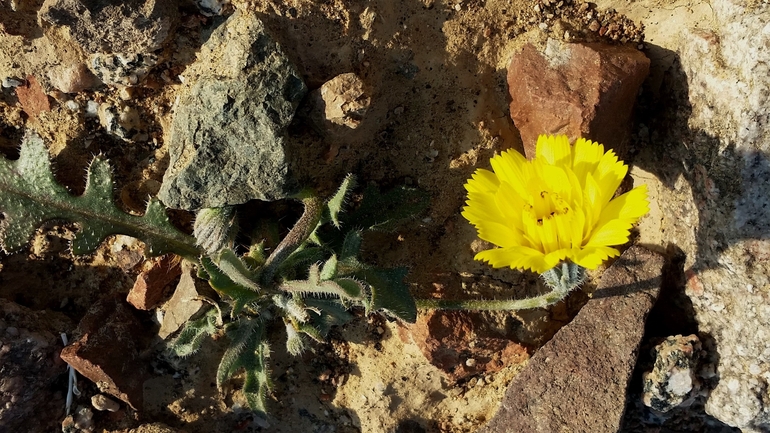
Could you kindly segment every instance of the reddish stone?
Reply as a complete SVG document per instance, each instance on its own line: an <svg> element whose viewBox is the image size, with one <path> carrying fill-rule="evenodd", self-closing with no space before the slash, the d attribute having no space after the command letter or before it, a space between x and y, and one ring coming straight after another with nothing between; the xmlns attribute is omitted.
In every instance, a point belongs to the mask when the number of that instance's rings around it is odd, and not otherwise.
<svg viewBox="0 0 770 433"><path fill-rule="evenodd" d="M649 72L650 60L634 47L604 45L599 43L568 44L549 39L546 49L541 52L532 44L525 45L521 51L513 56L508 71L509 91L512 99L510 107L511 116L521 135L526 155L530 158L534 157L537 138L540 134L567 134L572 142L579 137L589 138L615 150L621 158L625 156L630 135L630 120L634 104L640 87Z"/></svg>
<svg viewBox="0 0 770 433"><path fill-rule="evenodd" d="M61 358L70 365L79 373L97 384L101 391L112 395L127 403L136 410L141 410L143 402L143 384L146 378L145 366L148 364L140 359L140 348L142 337L146 333L131 307L119 298L111 296L99 301L88 311L79 324L75 333L79 338L61 351Z"/></svg>
<svg viewBox="0 0 770 433"><path fill-rule="evenodd" d="M181 275L181 268L174 255L166 255L153 263L151 268L141 272L137 277L134 285L128 295L126 300L137 309L144 310L150 310L160 305L171 291L172 283Z"/></svg>
<svg viewBox="0 0 770 433"><path fill-rule="evenodd" d="M44 90L34 76L27 76L27 84L16 87L16 93L23 110L30 118L34 119L41 112L51 110L50 102Z"/></svg>
<svg viewBox="0 0 770 433"><path fill-rule="evenodd" d="M565 326L547 343L535 353L521 372L509 385L499 411L479 433L526 432L560 432L613 433L618 432L624 409L628 382L636 362L638 347L644 332L645 320L659 293L663 257L638 246L630 247L604 274L592 299L584 306L572 322Z"/></svg>
<svg viewBox="0 0 770 433"><path fill-rule="evenodd" d="M528 358L527 349L513 341L503 338L485 326L479 313L462 311L446 311L434 310L419 316L416 323L402 326L399 331L402 341L415 343L429 362L441 370L451 381L457 381L478 373L498 371L507 365L522 363Z"/></svg>

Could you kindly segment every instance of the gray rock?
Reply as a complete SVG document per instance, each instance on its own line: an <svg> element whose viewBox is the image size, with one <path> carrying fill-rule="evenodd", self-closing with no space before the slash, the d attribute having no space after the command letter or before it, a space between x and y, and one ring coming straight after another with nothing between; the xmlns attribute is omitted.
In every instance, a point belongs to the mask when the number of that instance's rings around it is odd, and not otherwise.
<svg viewBox="0 0 770 433"><path fill-rule="evenodd" d="M655 356L654 369L643 375L644 388L643 401L645 405L659 412L667 412L678 406L691 404L700 389L700 382L697 376L697 369L701 352L701 343L696 335L683 336L679 335L668 338L654 348Z"/></svg>
<svg viewBox="0 0 770 433"><path fill-rule="evenodd" d="M617 433L623 413L627 384L635 364L645 320L659 293L663 257L636 245L628 249L603 275L593 298L581 310L572 322L565 326L530 359L524 370L515 377L507 390L500 410L479 433L536 432Z"/></svg>
<svg viewBox="0 0 770 433"><path fill-rule="evenodd" d="M213 33L202 49L197 62L189 67L184 78L190 85L180 91L171 127L169 144L170 162L159 196L168 207L192 210L240 204L253 199L274 200L285 198L293 192L294 185L289 176L284 133L307 89L295 68L285 56L276 42L269 36L260 20L254 15L237 12Z"/></svg>
<svg viewBox="0 0 770 433"><path fill-rule="evenodd" d="M65 398L67 391L66 382L60 379L66 375L66 364L55 362L56 353L63 348L59 333L68 331L74 327L67 317L59 313L44 311L34 311L4 299L0 299L0 328L2 340L0 344L0 412L0 430L12 432L37 432L57 430L64 412Z"/></svg>

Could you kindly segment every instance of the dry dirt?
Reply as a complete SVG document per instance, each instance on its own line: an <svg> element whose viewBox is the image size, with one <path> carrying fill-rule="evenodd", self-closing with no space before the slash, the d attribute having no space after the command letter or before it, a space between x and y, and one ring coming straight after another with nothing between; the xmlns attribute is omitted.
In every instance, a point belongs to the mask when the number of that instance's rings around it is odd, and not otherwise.
<svg viewBox="0 0 770 433"><path fill-rule="evenodd" d="M512 53L526 42L542 43L549 37L618 43L589 29L588 13L622 24L614 39L637 38L641 32L621 15L565 0L547 6L526 0L471 0L446 2L429 0L330 0L238 1L234 7L257 12L313 89L340 73L356 72L368 86L373 102L359 129L335 142L328 142L299 120L289 133L304 150L297 157L298 174L306 184L328 192L350 171L364 183L374 182L383 188L404 184L418 186L431 194L431 204L427 212L395 234L373 236L364 241L367 258L384 266L407 265L412 269L408 279L415 296L473 297L520 297L541 290L533 276L511 271L493 270L472 259L475 252L487 248L459 213L464 201L464 181L497 151L523 148L508 113L506 68ZM96 414L96 431L126 431L142 422L160 421L189 432L229 431L322 432L472 432L494 414L507 384L521 364L455 384L449 382L421 354L417 347L398 338L398 323L360 317L300 359L286 355L278 330L273 343L272 368L276 386L267 420L256 419L240 407L245 404L236 384L223 396L216 391L214 376L222 341L210 342L201 354L182 360L166 358L158 345L150 359L154 377L145 386L146 407L141 416L126 410L110 415ZM222 20L201 17L188 4L183 25L166 48L166 61L134 90L128 102L140 110L150 138L144 143L127 143L108 135L96 120L68 110L63 103L72 98L84 108L88 99L100 102L120 100L119 89L105 87L72 95L53 92L46 78L47 68L80 57L63 31L53 28L36 29L30 20L27 37L0 32L0 77L37 77L51 96L52 110L33 119L22 113L12 90L4 89L0 101L0 151L13 158L25 127L39 132L50 146L58 180L77 193L84 188L83 173L89 159L98 152L107 155L115 168L118 202L126 211L142 211L136 190L155 192L168 162L164 138L179 81L175 78L193 61L206 33ZM2 257L0 296L34 309L62 311L77 322L89 305L105 293L126 293L142 264L141 245L123 238L109 240L93 256L71 258L65 242L74 226L50 226L40 232L28 251ZM489 326L535 350L575 313L576 305L560 305L552 309L486 316ZM174 213L179 226L189 228L190 215ZM84 385L86 392L77 402L87 406L93 386Z"/></svg>

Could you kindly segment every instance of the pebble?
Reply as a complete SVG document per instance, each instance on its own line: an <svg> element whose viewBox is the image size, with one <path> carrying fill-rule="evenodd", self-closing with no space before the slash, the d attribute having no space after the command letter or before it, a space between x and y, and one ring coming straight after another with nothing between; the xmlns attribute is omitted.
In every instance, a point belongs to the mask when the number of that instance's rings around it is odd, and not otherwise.
<svg viewBox="0 0 770 433"><path fill-rule="evenodd" d="M94 409L101 411L116 412L121 408L118 403L102 394L98 394L91 397L91 402Z"/></svg>
<svg viewBox="0 0 770 433"><path fill-rule="evenodd" d="M397 106L393 111L394 114L398 116L399 115L403 114L405 109L404 108L403 106Z"/></svg>
<svg viewBox="0 0 770 433"><path fill-rule="evenodd" d="M86 105L86 116L89 117L97 117L98 115L99 107L99 103L96 102L92 100L89 100Z"/></svg>
<svg viewBox="0 0 770 433"><path fill-rule="evenodd" d="M2 83L2 87L5 88L14 88L19 86L23 84L22 81L17 80L9 77L7 77L3 79Z"/></svg>
<svg viewBox="0 0 770 433"><path fill-rule="evenodd" d="M469 358L465 361L465 365L469 367L473 367L476 366L477 362L474 358Z"/></svg>
<svg viewBox="0 0 770 433"><path fill-rule="evenodd" d="M15 327L10 327L6 328L6 334L10 336L11 337L17 337L19 336L19 332L17 328Z"/></svg>
<svg viewBox="0 0 770 433"><path fill-rule="evenodd" d="M79 104L73 100L70 100L65 102L65 107L69 110L73 112L78 112L80 108Z"/></svg>

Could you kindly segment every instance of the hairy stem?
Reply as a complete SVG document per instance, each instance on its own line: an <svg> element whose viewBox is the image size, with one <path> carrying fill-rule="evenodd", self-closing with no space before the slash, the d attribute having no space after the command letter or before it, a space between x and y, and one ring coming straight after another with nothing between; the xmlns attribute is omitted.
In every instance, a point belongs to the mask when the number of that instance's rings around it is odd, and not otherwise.
<svg viewBox="0 0 770 433"><path fill-rule="evenodd" d="M287 258L300 246L305 242L315 229L322 216L324 208L324 201L310 192L302 199L304 206L304 212L284 239L279 244L266 260L264 270L262 274L262 283L266 286L270 285L275 277L276 272L281 263Z"/></svg>
<svg viewBox="0 0 770 433"><path fill-rule="evenodd" d="M555 304L565 298L568 292L554 291L535 297L522 299L502 300L454 300L432 299L415 299L417 308L424 309L459 310L488 311L518 310L540 308Z"/></svg>

